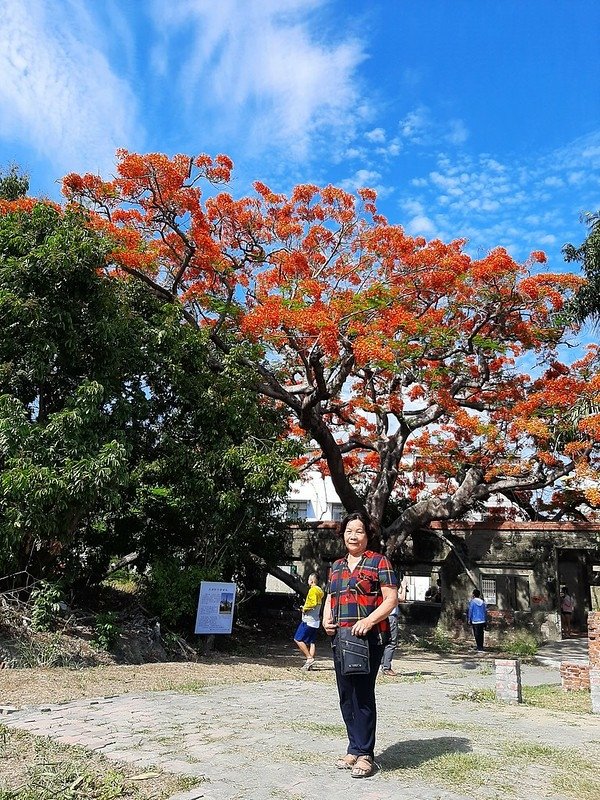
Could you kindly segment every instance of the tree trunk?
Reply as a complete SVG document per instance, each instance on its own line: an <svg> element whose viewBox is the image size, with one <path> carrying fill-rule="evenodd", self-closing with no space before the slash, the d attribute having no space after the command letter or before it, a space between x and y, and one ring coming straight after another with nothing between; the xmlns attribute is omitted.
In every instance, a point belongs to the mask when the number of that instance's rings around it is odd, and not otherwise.
<svg viewBox="0 0 600 800"><path fill-rule="evenodd" d="M250 553L250 557L256 565L284 583L302 597L306 597L308 592L308 586L303 580L294 575L288 573L279 567L274 565L268 565L266 561L257 555Z"/></svg>

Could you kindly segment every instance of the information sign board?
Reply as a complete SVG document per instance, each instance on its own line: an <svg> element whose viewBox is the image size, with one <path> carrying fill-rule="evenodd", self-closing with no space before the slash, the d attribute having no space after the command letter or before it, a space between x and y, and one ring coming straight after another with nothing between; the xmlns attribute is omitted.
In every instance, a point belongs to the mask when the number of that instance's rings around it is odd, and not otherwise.
<svg viewBox="0 0 600 800"><path fill-rule="evenodd" d="M206 581L202 581L200 587L195 628L195 634L220 634L231 633L232 628L236 589L236 583L230 583Z"/></svg>

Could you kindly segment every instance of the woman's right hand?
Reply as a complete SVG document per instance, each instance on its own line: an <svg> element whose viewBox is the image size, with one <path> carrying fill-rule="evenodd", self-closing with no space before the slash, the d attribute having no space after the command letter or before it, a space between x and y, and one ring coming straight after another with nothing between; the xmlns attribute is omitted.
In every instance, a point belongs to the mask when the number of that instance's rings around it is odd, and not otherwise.
<svg viewBox="0 0 600 800"><path fill-rule="evenodd" d="M330 619L325 619L324 617L322 624L325 631L329 636L334 636L337 630L337 624Z"/></svg>

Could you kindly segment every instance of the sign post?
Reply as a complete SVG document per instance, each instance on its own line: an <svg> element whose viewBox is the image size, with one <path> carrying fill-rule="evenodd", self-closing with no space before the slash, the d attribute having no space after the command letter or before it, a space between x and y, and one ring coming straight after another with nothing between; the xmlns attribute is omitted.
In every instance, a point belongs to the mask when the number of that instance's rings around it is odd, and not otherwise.
<svg viewBox="0 0 600 800"><path fill-rule="evenodd" d="M195 629L195 634L231 634L232 628L236 589L236 583L202 581L200 587Z"/></svg>

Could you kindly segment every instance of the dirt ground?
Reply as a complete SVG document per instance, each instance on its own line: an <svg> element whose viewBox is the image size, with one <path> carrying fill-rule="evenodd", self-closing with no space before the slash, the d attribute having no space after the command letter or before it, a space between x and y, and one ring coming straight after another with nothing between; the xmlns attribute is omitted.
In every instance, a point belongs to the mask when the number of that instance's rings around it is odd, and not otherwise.
<svg viewBox="0 0 600 800"><path fill-rule="evenodd" d="M270 680L277 681L302 678L304 674L300 670L303 660L291 641L283 639L262 647L260 656L254 657L250 654L236 655L217 651L195 662L167 662L136 664L114 664L80 668L37 668L0 670L0 705L22 707L50 703L54 704L78 699L150 691L178 690L185 691L199 691L208 686ZM459 666L466 653L440 654L405 645L398 650L395 667L401 675L414 676L416 668L423 670L430 676L462 672ZM310 680L334 682L334 672L327 641L321 643L314 671L310 672ZM491 651L487 656L491 668L494 655Z"/></svg>
<svg viewBox="0 0 600 800"><path fill-rule="evenodd" d="M297 677L299 661L290 658L289 663L273 664L269 659L258 659L254 664L240 658L231 657L217 660L207 659L198 663L174 662L134 665L112 665L77 669L57 668L47 669L37 668L1 670L0 675L0 705L11 705L22 707L50 703L54 704L87 697L107 696L133 692L153 691L204 686L262 680L282 680L291 676Z"/></svg>

